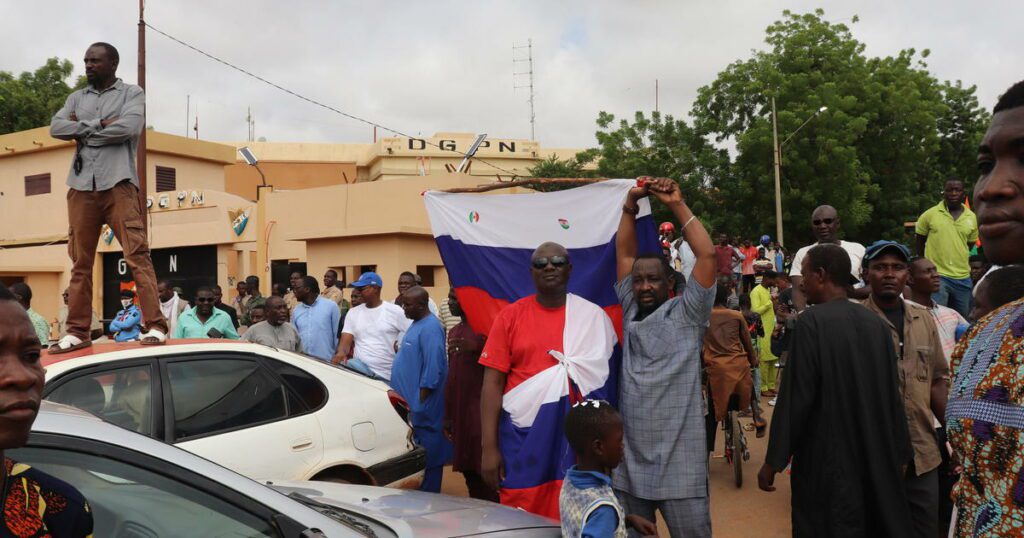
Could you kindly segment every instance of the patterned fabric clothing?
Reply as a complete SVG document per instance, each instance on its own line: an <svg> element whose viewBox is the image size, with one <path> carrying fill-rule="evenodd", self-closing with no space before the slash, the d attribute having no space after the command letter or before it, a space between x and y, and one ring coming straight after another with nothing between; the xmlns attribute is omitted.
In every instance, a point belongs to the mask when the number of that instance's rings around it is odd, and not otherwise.
<svg viewBox="0 0 1024 538"><path fill-rule="evenodd" d="M31 308L27 309L27 313L39 338L41 343L44 347L47 346L50 340L50 326L47 320Z"/></svg>
<svg viewBox="0 0 1024 538"><path fill-rule="evenodd" d="M671 298L642 320L637 320L638 306L633 294L631 276L616 284L616 291L623 308L623 360L619 391L619 404L625 427L625 452L623 461L614 474L614 487L638 497L651 500L692 498L707 496L707 457L701 377L700 351L714 300L716 285L704 288L695 279L688 282L680 295Z"/></svg>
<svg viewBox="0 0 1024 538"><path fill-rule="evenodd" d="M1024 536L1024 299L1018 299L993 312L976 323L958 344L952 358L954 375L946 413L948 438L964 467L962 476L955 487L953 495L958 511L955 536Z"/></svg>
<svg viewBox="0 0 1024 538"><path fill-rule="evenodd" d="M73 486L26 465L4 457L3 524L0 528L0 538L12 537L19 538L41 538L45 537L68 538L91 537L93 530L93 519L90 506L83 496Z"/></svg>
<svg viewBox="0 0 1024 538"><path fill-rule="evenodd" d="M623 538L627 536L624 515L610 483L610 478L600 473L580 471L574 466L566 472L566 480L563 481L559 501L560 515L563 537L607 537ZM593 524L598 511L605 511L610 507L617 517L617 522L612 533L608 533L610 525L600 525L601 529L595 529ZM609 522L610 518L601 518Z"/></svg>

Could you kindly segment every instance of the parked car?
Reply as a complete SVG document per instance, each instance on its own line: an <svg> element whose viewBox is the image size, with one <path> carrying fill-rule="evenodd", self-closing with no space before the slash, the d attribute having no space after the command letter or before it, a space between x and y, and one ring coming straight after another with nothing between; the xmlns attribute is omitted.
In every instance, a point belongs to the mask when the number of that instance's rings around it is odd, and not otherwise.
<svg viewBox="0 0 1024 538"><path fill-rule="evenodd" d="M101 343L73 353L42 356L47 372L43 398L78 407L114 424L164 442L171 443L255 479L316 480L415 488L421 482L425 463L425 451L413 443L407 403L386 385L356 372L303 355L251 343L208 340L175 340L163 346L142 346L137 343Z"/></svg>
<svg viewBox="0 0 1024 538"><path fill-rule="evenodd" d="M321 482L296 482L281 486L263 485L181 449L110 424L78 409L43 401L26 447L5 451L4 456L36 468L76 487L89 503L94 522L94 537L150 538L187 536L218 537L228 536L297 538L340 537L411 537L500 536L535 537L561 536L557 522L493 503L414 491Z"/></svg>

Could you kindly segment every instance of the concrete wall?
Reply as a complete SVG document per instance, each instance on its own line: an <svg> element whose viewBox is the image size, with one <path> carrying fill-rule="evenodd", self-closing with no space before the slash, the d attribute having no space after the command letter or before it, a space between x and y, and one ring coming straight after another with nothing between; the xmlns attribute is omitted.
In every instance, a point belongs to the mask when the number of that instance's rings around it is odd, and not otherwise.
<svg viewBox="0 0 1024 538"><path fill-rule="evenodd" d="M274 162L260 161L259 166L265 176L268 185L272 185L279 190L290 190L314 188L353 182L357 181L357 165L353 162L344 163L322 162ZM235 164L225 167L225 191L252 200L256 200L256 187L262 182L258 169L247 164Z"/></svg>

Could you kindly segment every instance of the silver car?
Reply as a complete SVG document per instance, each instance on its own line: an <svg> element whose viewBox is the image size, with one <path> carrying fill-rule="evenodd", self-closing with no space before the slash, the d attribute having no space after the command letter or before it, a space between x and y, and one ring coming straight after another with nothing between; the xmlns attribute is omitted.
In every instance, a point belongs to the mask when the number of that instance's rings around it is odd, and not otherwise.
<svg viewBox="0 0 1024 538"><path fill-rule="evenodd" d="M94 520L94 536L124 538L177 537L346 537L350 536L395 537L513 536L522 537L561 536L558 522L488 502L420 492L310 481L260 484L191 453L107 423L81 410L44 401L26 447L6 451L5 455L74 485L90 503Z"/></svg>

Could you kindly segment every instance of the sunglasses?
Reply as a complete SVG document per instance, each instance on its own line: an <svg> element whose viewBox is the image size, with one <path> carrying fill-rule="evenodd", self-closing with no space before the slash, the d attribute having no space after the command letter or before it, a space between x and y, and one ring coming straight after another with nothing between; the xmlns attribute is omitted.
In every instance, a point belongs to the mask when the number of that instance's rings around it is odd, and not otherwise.
<svg viewBox="0 0 1024 538"><path fill-rule="evenodd" d="M550 257L542 257L531 260L532 267L539 270L546 268L549 264L557 268L565 266L569 264L569 260L568 257L562 256L552 256Z"/></svg>
<svg viewBox="0 0 1024 538"><path fill-rule="evenodd" d="M830 218L827 218L823 219L816 219L812 221L813 225L815 226L819 226L823 224L828 225L834 224L835 220L836 219Z"/></svg>

